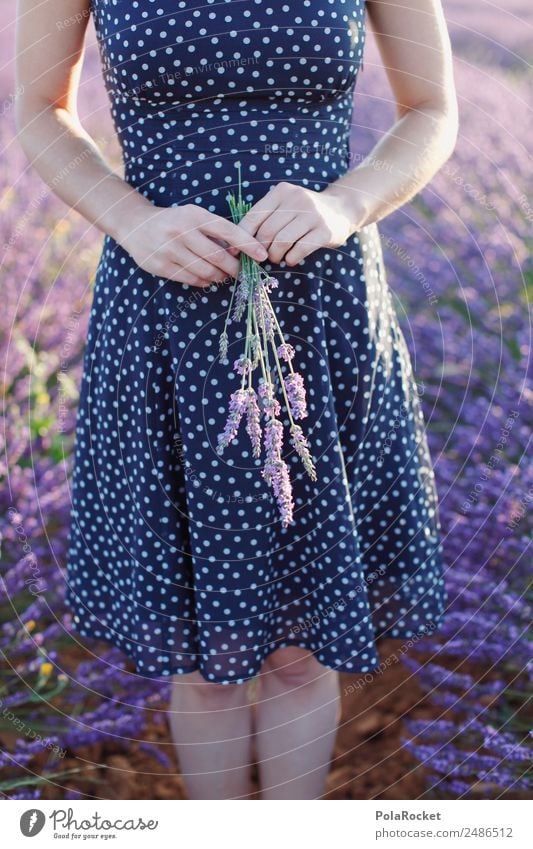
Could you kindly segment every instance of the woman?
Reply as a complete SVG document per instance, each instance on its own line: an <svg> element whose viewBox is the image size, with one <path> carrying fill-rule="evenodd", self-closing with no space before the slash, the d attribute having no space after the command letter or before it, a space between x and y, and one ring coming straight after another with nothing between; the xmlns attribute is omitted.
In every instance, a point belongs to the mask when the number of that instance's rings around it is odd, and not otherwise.
<svg viewBox="0 0 533 849"><path fill-rule="evenodd" d="M164 0L18 0L18 118L19 138L30 160L59 196L105 234L91 312L77 425L67 596L77 632L116 644L134 659L138 673L172 681L169 721L190 799L246 798L254 741L264 799L309 799L323 796L340 710L339 671L358 677L378 667L377 640L425 634L439 626L445 605L439 516L418 392L384 272L377 222L407 201L427 183L454 149L458 120L449 41L439 0L369 0L202 0L194 4ZM294 481L294 522L284 527L244 438L238 437L222 457L214 450L237 376L216 357L232 280L239 272L239 251L258 260L280 283L271 298L309 393L306 429L316 462L317 481L302 475L293 452L283 448ZM372 24L397 105L397 120L362 163L351 170L348 143L354 87L362 62L367 20ZM113 173L78 120L76 97L88 16L93 15L113 117L125 160L124 178ZM245 199L253 206L239 223L232 223L225 195L236 187L236 161L241 163ZM246 683L256 677L259 686L255 712ZM230 363L242 351L242 336L231 338Z"/></svg>

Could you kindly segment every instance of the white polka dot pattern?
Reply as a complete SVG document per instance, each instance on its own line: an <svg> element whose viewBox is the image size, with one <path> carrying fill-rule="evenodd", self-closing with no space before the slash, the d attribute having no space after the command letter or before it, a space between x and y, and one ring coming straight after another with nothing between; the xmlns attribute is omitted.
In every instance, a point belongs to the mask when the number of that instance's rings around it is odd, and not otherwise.
<svg viewBox="0 0 533 849"><path fill-rule="evenodd" d="M360 230L339 249L320 249L294 268L266 263L265 268L280 281L271 298L307 387L309 415L305 425L317 465L318 481L309 480L292 450L284 449L294 486L295 524L285 528L245 437L239 436L221 458L216 451L217 434L222 430L235 377L217 358L218 342L229 300L227 284L204 291L149 275L112 239L106 236L95 281L77 423L66 599L78 633L111 642L135 660L137 671L153 678L200 669L206 680L238 684L257 674L265 657L280 646L297 645L311 650L322 665L361 674L378 666L377 641L384 636L408 638L431 631L441 622L445 599L438 504L418 390L385 275L378 227L374 224ZM225 194L236 182L235 160L241 160L246 200L255 201L282 179L319 191L347 170L353 93L366 39L363 0L200 0L196 3L161 0L93 0L92 7L113 118L123 149L126 179L159 207L195 202L229 219ZM229 361L243 347L240 332L230 339Z"/></svg>

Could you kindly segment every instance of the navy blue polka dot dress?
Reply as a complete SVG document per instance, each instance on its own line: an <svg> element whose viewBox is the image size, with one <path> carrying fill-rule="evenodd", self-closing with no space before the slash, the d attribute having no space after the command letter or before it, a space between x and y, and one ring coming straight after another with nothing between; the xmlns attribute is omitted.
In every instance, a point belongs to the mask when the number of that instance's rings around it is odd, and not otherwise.
<svg viewBox="0 0 533 849"><path fill-rule="evenodd" d="M316 483L309 478L286 438L284 453L293 482L294 523L285 527L245 431L219 456L216 447L238 379L231 365L244 346L241 326L230 336L229 365L218 360L218 342L228 307L231 284L199 289L146 273L110 236L105 238L94 287L77 423L66 597L77 633L110 642L134 659L137 672L154 678L200 670L207 682L241 683L257 674L265 657L281 646L308 648L325 667L360 674L378 668L377 641L384 636L414 639L439 627L444 608L442 546L435 481L426 440L420 394L386 280L378 229L374 223L361 229L337 249L319 249L297 265L262 263L280 284L270 295L283 332L296 351L293 364L305 379L309 414L304 425L318 473ZM276 183L286 180L319 192L348 169L353 94L365 42L364 0L94 0L92 9L112 114L123 152L126 180L159 207L196 203L230 220L227 193L236 190L236 160L242 164L244 200L257 201Z"/></svg>

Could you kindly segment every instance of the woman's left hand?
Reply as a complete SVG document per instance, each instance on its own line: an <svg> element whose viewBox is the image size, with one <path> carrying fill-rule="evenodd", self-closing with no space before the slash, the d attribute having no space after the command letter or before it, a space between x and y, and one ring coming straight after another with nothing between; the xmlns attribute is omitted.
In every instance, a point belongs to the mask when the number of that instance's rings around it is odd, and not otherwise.
<svg viewBox="0 0 533 849"><path fill-rule="evenodd" d="M284 260L288 266L294 266L317 249L329 247L334 248L341 246L355 232L359 229L363 220L363 210L358 202L357 191L348 189L338 190L332 185L319 192L284 181L277 184L247 212L238 224L263 244L268 252L268 259L276 264Z"/></svg>

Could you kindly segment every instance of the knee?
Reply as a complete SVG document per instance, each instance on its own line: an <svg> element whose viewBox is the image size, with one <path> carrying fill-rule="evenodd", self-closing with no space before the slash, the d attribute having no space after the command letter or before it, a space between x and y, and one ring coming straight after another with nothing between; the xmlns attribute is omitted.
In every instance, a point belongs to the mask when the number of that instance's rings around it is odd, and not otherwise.
<svg viewBox="0 0 533 849"><path fill-rule="evenodd" d="M296 688L316 681L325 670L310 651L297 647L282 647L273 652L265 659L260 673L275 677L287 688Z"/></svg>
<svg viewBox="0 0 533 849"><path fill-rule="evenodd" d="M173 688L174 700L180 700L180 694L188 700L192 700L206 710L215 710L230 707L241 700L241 684L231 683L226 685L208 681L197 671L183 675L173 676Z"/></svg>

